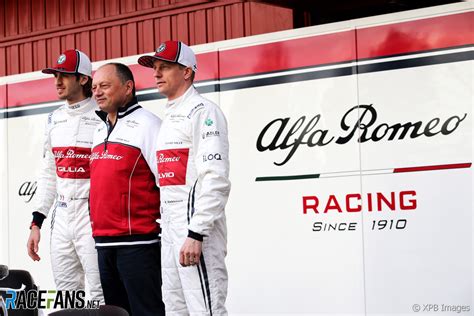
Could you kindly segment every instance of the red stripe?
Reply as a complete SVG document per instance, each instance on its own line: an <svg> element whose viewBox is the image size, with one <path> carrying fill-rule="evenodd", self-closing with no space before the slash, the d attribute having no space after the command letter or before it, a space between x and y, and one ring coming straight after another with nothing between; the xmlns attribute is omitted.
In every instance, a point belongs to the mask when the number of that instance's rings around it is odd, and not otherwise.
<svg viewBox="0 0 474 316"><path fill-rule="evenodd" d="M131 69L134 76L135 81L137 90L141 90L151 88L155 86L155 80L153 77L153 69L151 68L144 67L140 65L136 64L138 65L130 65L129 68Z"/></svg>
<svg viewBox="0 0 474 316"><path fill-rule="evenodd" d="M9 108L38 103L55 101L58 100L53 77L52 75L51 78L31 81L22 82L20 83L8 84L8 98L7 102Z"/></svg>
<svg viewBox="0 0 474 316"><path fill-rule="evenodd" d="M254 46L222 51L219 56L220 76L224 78L284 70L317 65L342 62L356 59L355 44L355 30L336 33L309 37L300 39L290 40Z"/></svg>
<svg viewBox="0 0 474 316"><path fill-rule="evenodd" d="M356 60L356 47L359 59L379 57L474 44L472 33L474 17L474 11L456 14L398 23L361 29L357 29L357 46L355 40L356 34L355 30L334 33L253 46L215 52L203 53L197 55L199 69L195 81L212 80L270 72ZM58 100L52 78L12 84L8 85L8 106L12 107ZM155 82L150 69L133 64L131 68L134 74L138 90L151 88L155 88ZM2 95L0 90L0 109L2 106L1 99Z"/></svg>
<svg viewBox="0 0 474 316"><path fill-rule="evenodd" d="M219 71L218 73L219 67L218 63L219 59L219 55L218 52L210 52L196 55L197 59L198 69L195 80L197 81L212 80L219 78Z"/></svg>
<svg viewBox="0 0 474 316"><path fill-rule="evenodd" d="M416 167L398 168L394 169L394 173L412 172L421 171L427 171L438 170L449 169L470 168L472 164L473 163L461 163L457 164L449 164L443 165L423 166Z"/></svg>
<svg viewBox="0 0 474 316"><path fill-rule="evenodd" d="M7 106L7 85L0 85L0 109L2 108L6 108Z"/></svg>
<svg viewBox="0 0 474 316"><path fill-rule="evenodd" d="M415 52L474 44L474 36L472 35L474 16L474 12L469 12L444 16L424 19L361 29L357 30L358 59L372 58L393 55L411 53Z"/></svg>

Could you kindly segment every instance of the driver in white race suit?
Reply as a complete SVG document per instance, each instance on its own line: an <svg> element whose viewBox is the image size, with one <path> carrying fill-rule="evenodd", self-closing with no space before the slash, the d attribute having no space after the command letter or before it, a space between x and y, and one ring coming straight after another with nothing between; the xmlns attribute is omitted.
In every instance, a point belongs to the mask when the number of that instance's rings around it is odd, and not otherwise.
<svg viewBox="0 0 474 316"><path fill-rule="evenodd" d="M227 240L226 218L224 209L230 192L229 169L229 149L226 118L218 106L198 93L193 86L194 74L198 70L194 52L184 42L168 41L161 44L153 56L141 56L137 62L142 66L153 68L153 74L159 93L167 97L165 115L157 141L157 166L161 198L162 262L163 298L167 315L227 315L225 304L227 293L227 271L225 263Z"/></svg>
<svg viewBox="0 0 474 316"><path fill-rule="evenodd" d="M90 60L83 52L76 50L68 50L60 55L54 67L43 69L43 73L54 74L58 98L67 102L48 115L45 132L42 164L39 177L34 211L27 246L29 256L35 261L39 261L38 248L40 240L40 229L44 220L48 215L55 199L56 203L51 218L51 260L54 279L58 290L85 290L84 276L86 277L89 287L91 299L103 301L98 265L97 253L92 235L89 213L89 200L90 172L89 161L94 130L101 122L94 111L98 108L95 101L91 99L92 67Z"/></svg>

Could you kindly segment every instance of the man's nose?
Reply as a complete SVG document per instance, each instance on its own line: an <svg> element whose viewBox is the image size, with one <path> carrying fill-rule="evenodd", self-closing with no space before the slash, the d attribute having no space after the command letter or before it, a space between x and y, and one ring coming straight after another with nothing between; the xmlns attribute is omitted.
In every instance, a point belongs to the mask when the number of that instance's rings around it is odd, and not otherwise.
<svg viewBox="0 0 474 316"><path fill-rule="evenodd" d="M96 88L92 90L94 98L96 96L102 95L100 94L102 93L100 88Z"/></svg>

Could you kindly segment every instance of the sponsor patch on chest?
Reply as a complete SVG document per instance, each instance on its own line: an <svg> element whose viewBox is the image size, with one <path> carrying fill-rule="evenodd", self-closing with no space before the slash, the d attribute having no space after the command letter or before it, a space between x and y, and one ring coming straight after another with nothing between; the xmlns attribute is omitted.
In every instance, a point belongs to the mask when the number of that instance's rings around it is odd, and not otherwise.
<svg viewBox="0 0 474 316"><path fill-rule="evenodd" d="M157 158L158 175L159 181L160 186L181 185L185 185L186 181L187 164L189 155L189 148L180 148L176 149L170 149L158 151L156 154Z"/></svg>
<svg viewBox="0 0 474 316"><path fill-rule="evenodd" d="M56 172L59 178L63 178L84 179L88 179L90 176L90 169L89 160L91 156L91 149L82 147L53 147L52 152L54 156L56 165Z"/></svg>

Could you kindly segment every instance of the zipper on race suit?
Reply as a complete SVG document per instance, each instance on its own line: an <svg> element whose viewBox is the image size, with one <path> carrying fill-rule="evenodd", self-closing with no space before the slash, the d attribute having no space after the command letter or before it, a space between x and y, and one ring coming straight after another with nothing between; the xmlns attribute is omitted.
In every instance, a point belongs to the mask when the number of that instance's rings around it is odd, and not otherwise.
<svg viewBox="0 0 474 316"><path fill-rule="evenodd" d="M110 135L114 128L117 123L117 121L113 126L109 121L107 117L106 121L107 131L107 135L105 139L104 140L104 151L107 151L107 143Z"/></svg>

